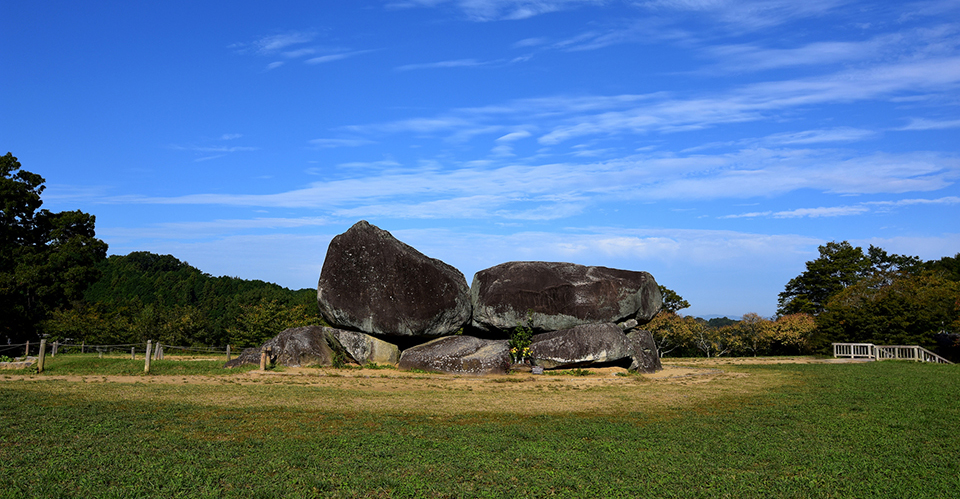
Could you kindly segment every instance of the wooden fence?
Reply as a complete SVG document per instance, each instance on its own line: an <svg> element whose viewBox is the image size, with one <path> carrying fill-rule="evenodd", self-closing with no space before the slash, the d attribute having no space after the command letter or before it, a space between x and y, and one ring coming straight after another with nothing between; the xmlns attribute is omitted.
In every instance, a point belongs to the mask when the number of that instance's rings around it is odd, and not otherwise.
<svg viewBox="0 0 960 499"><path fill-rule="evenodd" d="M55 340L49 347L51 357L55 357L59 353L96 353L102 358L105 352L126 352L126 347L130 347L131 360L136 360L136 355L138 351L144 352L144 371L149 373L151 360L164 360L164 348L180 350L186 352L215 353L223 352L224 350L214 347L190 347L163 345L158 342L154 345L152 340L148 340L144 348L138 349L139 344L97 345L60 343ZM29 363L21 368L26 368L36 363L39 374L43 372L48 345L46 339L42 339L32 347L29 341L23 344L14 344L0 345L0 354L8 356L7 352L17 354L22 351L23 357L16 356L15 360L22 360ZM231 361L231 345L226 345L225 352L227 362ZM37 350L37 357L30 356L33 349Z"/></svg>
<svg viewBox="0 0 960 499"><path fill-rule="evenodd" d="M928 362L952 364L950 361L920 346L906 346L902 345L884 346L867 343L832 343L834 358L844 358L874 360L912 360L922 362Z"/></svg>

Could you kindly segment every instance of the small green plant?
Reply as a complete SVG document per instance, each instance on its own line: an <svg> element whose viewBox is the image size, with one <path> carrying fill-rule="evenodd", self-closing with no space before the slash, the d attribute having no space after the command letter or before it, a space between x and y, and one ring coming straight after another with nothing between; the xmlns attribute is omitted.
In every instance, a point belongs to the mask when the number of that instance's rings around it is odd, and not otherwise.
<svg viewBox="0 0 960 499"><path fill-rule="evenodd" d="M407 370L407 372L419 374L437 374L439 373L433 371L429 371L417 368L415 368Z"/></svg>
<svg viewBox="0 0 960 499"><path fill-rule="evenodd" d="M11 357L4 355L0 355L0 362L13 362L13 360Z"/></svg>
<svg viewBox="0 0 960 499"><path fill-rule="evenodd" d="M528 311L525 324L518 321L517 326L514 330L509 341L510 355L514 363L521 363L529 359L531 353L530 346L532 339L533 332L532 327L532 311Z"/></svg>
<svg viewBox="0 0 960 499"><path fill-rule="evenodd" d="M345 357L342 352L338 350L334 350L331 361L332 363L332 367L339 369L346 367L346 362Z"/></svg>

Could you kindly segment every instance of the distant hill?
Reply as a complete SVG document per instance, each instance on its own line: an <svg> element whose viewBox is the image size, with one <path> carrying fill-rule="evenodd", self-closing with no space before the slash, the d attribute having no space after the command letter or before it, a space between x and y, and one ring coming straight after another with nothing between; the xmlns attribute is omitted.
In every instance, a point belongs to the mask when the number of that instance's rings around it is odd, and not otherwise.
<svg viewBox="0 0 960 499"><path fill-rule="evenodd" d="M234 277L214 277L170 255L159 255L147 252L134 252L125 256L113 255L104 260L99 266L101 278L86 290L85 299L92 302L121 303L135 298L144 304L154 304L162 306L198 306L213 310L222 309L232 303L256 303L262 299L275 300L291 305L316 302L316 290L306 289L294 291L275 284L257 280L247 280Z"/></svg>
<svg viewBox="0 0 960 499"><path fill-rule="evenodd" d="M124 256L112 255L99 264L100 278L85 291L84 299L98 316L111 318L126 316L131 324L149 322L150 316L159 317L159 321L168 323L186 318L199 323L187 339L191 342L211 345L227 344L227 329L235 327L245 308L269 303L288 309L299 306L310 314L317 312L316 289L291 290L275 284L257 280L247 280L234 277L214 277L170 255L160 255L147 252L134 252Z"/></svg>

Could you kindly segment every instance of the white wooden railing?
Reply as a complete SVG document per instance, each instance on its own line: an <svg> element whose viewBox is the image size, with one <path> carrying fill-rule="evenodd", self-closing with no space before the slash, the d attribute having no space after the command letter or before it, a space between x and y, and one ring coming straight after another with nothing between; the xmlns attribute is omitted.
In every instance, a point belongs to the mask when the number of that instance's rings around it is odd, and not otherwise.
<svg viewBox="0 0 960 499"><path fill-rule="evenodd" d="M877 360L911 360L923 362L928 362L952 364L950 361L920 346L904 346L900 345L888 346L881 346L868 343L832 343L835 358L843 358Z"/></svg>

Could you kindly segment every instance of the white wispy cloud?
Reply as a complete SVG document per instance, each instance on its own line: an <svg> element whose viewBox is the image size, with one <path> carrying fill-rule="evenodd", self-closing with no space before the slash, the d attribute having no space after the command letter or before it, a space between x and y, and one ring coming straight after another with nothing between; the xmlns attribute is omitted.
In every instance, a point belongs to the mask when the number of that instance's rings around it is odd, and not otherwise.
<svg viewBox="0 0 960 499"><path fill-rule="evenodd" d="M896 207L919 205L949 205L960 204L960 197L951 196L932 199L904 199L892 201L870 201L852 205L829 207L805 208L783 211L772 211L752 212L721 216L717 218L724 219L751 218L815 218L860 215L875 211L876 206L884 211Z"/></svg>
<svg viewBox="0 0 960 499"><path fill-rule="evenodd" d="M499 142L510 142L523 139L532 136L531 132L524 130L512 132L495 139Z"/></svg>
<svg viewBox="0 0 960 499"><path fill-rule="evenodd" d="M348 138L322 138L320 139L314 139L309 141L310 144L316 147L321 148L355 147L372 144L376 142L368 139Z"/></svg>
<svg viewBox="0 0 960 499"><path fill-rule="evenodd" d="M749 31L773 27L794 20L821 16L833 9L848 2L848 0L813 0L801 2L790 0L650 0L638 4L652 11L681 12L690 12L707 16L738 30Z"/></svg>
<svg viewBox="0 0 960 499"><path fill-rule="evenodd" d="M960 57L947 57L928 60L879 65L870 68L845 71L828 76L751 84L724 95L698 98L664 100L651 105L593 115L581 115L571 124L555 126L552 131L539 138L543 144L555 144L577 136L626 132L667 131L698 129L719 124L762 120L768 112L808 105L876 99L904 93L941 92L955 89L960 81Z"/></svg>
<svg viewBox="0 0 960 499"><path fill-rule="evenodd" d="M273 218L264 217L245 219L221 219L202 221L160 223L137 228L113 227L97 227L98 235L111 238L124 239L185 239L206 238L226 234L235 234L239 231L251 230L256 231L267 229L285 229L324 226L335 223L328 218L318 217Z"/></svg>
<svg viewBox="0 0 960 499"><path fill-rule="evenodd" d="M296 31L292 31L284 33L266 36L252 42L234 44L229 47L236 49L241 53L252 53L256 55L290 60L307 58L303 62L307 64L319 64L341 60L374 51L372 50L352 50L334 47L321 47L316 44L318 34L314 32ZM266 67L267 72L285 65L286 61L280 60L269 63ZM325 54L312 57L317 54Z"/></svg>
<svg viewBox="0 0 960 499"><path fill-rule="evenodd" d="M803 130L794 132L784 132L761 137L753 137L721 142L710 142L684 149L680 153L692 153L705 150L734 147L741 148L778 147L798 145L829 144L839 142L855 142L875 138L880 134L876 131L850 127L837 127L828 129Z"/></svg>
<svg viewBox="0 0 960 499"><path fill-rule="evenodd" d="M795 66L816 65L820 66L840 62L864 60L876 57L883 49L896 47L898 42L902 41L902 37L894 35L887 35L866 41L856 42L816 42L800 47L786 49L782 48L777 49L745 44L717 46L707 49L711 54L722 61L720 65L725 70L733 71L752 70L764 70Z"/></svg>
<svg viewBox="0 0 960 499"><path fill-rule="evenodd" d="M960 127L960 119L956 120L934 120L922 118L912 118L910 123L908 125L894 129L900 131L925 130L936 130L954 128Z"/></svg>
<svg viewBox="0 0 960 499"><path fill-rule="evenodd" d="M451 60L428 63L420 63L403 65L396 68L397 71L407 71L425 69L461 68L462 67L477 67L492 64L492 62L484 62L473 59L460 59L456 60Z"/></svg>
<svg viewBox="0 0 960 499"><path fill-rule="evenodd" d="M515 57L511 59L499 59L484 61L477 60L472 58L440 61L427 63L418 63L402 65L395 68L396 71L408 71L430 69L467 68L484 67L500 67L512 64L521 63L530 60L533 56L527 55Z"/></svg>
<svg viewBox="0 0 960 499"><path fill-rule="evenodd" d="M172 149L202 152L210 152L225 153L242 152L255 151L260 149L256 147L240 146L171 146Z"/></svg>
<svg viewBox="0 0 960 499"><path fill-rule="evenodd" d="M294 45L298 45L311 42L316 38L317 34L313 32L299 31L291 31L272 35L264 36L252 42L245 42L232 44L228 46L241 52L247 52L252 51L261 55L274 55L286 48Z"/></svg>
<svg viewBox="0 0 960 499"><path fill-rule="evenodd" d="M768 212L753 214L754 213L737 216L728 216L719 218L736 218L762 216L777 218L819 218L858 215L871 211L866 206L841 206L839 207L831 207L801 208L793 210L773 212Z"/></svg>
<svg viewBox="0 0 960 499"><path fill-rule="evenodd" d="M372 50L357 50L353 51L342 52L311 58L304 61L307 64L319 64L337 61L372 52Z"/></svg>
<svg viewBox="0 0 960 499"><path fill-rule="evenodd" d="M456 7L471 20L483 22L498 20L519 20L547 13L570 9L585 5L595 5L607 3L603 0L404 0L402 1L389 1L386 6L393 8L434 7L449 3Z"/></svg>
<svg viewBox="0 0 960 499"><path fill-rule="evenodd" d="M727 154L675 156L646 154L593 163L560 163L537 165L480 166L451 169L429 164L417 169L400 165L380 171L367 172L363 177L338 179L334 176L298 189L270 194L196 194L173 197L124 196L101 199L106 203L250 206L321 209L326 213L431 218L559 219L581 211L587 206L623 201L742 199L770 197L802 189L838 194L868 194L936 191L954 184L960 176L960 158L935 153L874 154L858 156L835 150L786 150L750 149ZM826 209L777 213L778 217L828 215ZM465 203L461 209L451 208L458 203Z"/></svg>
<svg viewBox="0 0 960 499"><path fill-rule="evenodd" d="M822 143L859 141L876 136L878 133L875 131L849 127L838 127L830 129L807 130L796 132L788 132L769 135L761 139L761 143L769 145L800 145Z"/></svg>
<svg viewBox="0 0 960 499"><path fill-rule="evenodd" d="M386 160L363 162L358 161L356 162L339 163L337 166L343 168L374 168L378 169L391 168L402 166L400 163L392 159L384 159Z"/></svg>
<svg viewBox="0 0 960 499"><path fill-rule="evenodd" d="M904 199L893 201L876 201L863 203L866 205L893 206L929 205L945 205L960 204L960 197L952 196L943 197L934 199Z"/></svg>
<svg viewBox="0 0 960 499"><path fill-rule="evenodd" d="M822 76L748 84L729 90L699 95L683 96L662 92L648 94L604 96L558 96L515 100L481 107L454 109L438 116L410 118L393 122L343 127L344 131L361 135L391 133L442 133L464 137L506 129L543 130L537 140L542 144L551 146L582 137L608 137L623 134L671 133L699 130L720 125L776 119L781 112L810 106L873 100L892 100L911 95L949 93L960 87L960 57L953 56L873 65ZM786 132L768 137L766 145L853 141L871 138L877 132L851 127L836 127L817 131ZM953 120L933 123L918 120L906 128L915 129L953 126Z"/></svg>

